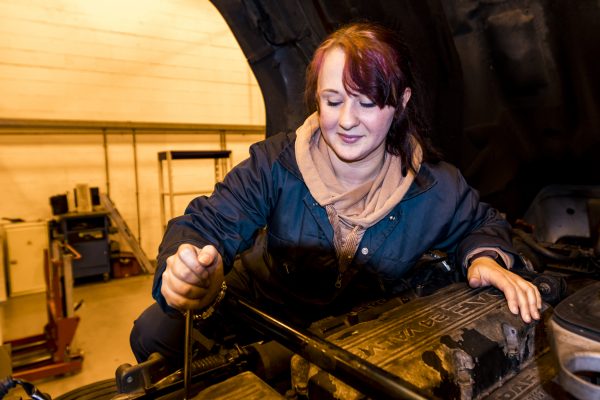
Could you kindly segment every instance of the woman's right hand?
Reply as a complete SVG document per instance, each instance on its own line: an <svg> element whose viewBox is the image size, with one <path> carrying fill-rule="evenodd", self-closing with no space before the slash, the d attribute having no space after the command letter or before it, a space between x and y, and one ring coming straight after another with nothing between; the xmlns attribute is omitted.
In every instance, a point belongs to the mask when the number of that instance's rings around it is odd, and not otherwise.
<svg viewBox="0 0 600 400"><path fill-rule="evenodd" d="M168 305L178 310L183 311L190 309L201 309L210 305L219 291L224 278L222 258L214 246L210 245L201 248L188 244L181 244L176 253L167 258L167 265L162 277L161 293L164 297Z"/></svg>

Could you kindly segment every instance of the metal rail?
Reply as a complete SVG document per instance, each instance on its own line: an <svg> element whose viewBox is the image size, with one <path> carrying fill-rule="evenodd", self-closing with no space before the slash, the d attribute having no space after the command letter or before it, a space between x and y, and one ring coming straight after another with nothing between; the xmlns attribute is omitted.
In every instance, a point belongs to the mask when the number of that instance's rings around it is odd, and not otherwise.
<svg viewBox="0 0 600 400"><path fill-rule="evenodd" d="M297 353L324 370L330 373L365 395L375 399L425 399L413 385L399 377L314 334L310 331L293 327L267 313L240 297L234 296L230 291L228 304L240 318L247 321L249 325L282 344L289 349Z"/></svg>
<svg viewBox="0 0 600 400"><path fill-rule="evenodd" d="M136 130L138 134L163 134L167 132L176 132L179 134L218 133L222 132L231 133L248 133L261 134L265 132L265 127L260 125L197 124L183 123L159 123L145 122L115 121L94 121L72 120L0 119L0 134L11 134L31 129L38 132L27 132L27 134L55 134L57 130L64 131L60 133L79 134L102 134L102 130L106 130L108 134L122 134L124 130Z"/></svg>

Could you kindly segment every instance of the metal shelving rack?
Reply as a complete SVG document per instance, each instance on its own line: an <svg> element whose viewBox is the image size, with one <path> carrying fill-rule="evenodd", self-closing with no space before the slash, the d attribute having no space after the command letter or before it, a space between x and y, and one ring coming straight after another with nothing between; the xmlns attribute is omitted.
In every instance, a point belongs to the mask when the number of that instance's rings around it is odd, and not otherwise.
<svg viewBox="0 0 600 400"><path fill-rule="evenodd" d="M174 191L173 184L173 160L204 159L214 159L214 164L215 182L221 181L229 169L231 150L189 151L169 151L158 152L159 182L160 208L161 210L161 221L163 232L166 228L167 221L166 212L166 198L169 202L169 209L171 218L175 215L174 202L174 196L199 194L203 192L200 191L192 191L180 192ZM165 188L163 169L163 162L166 163L167 177L167 188Z"/></svg>

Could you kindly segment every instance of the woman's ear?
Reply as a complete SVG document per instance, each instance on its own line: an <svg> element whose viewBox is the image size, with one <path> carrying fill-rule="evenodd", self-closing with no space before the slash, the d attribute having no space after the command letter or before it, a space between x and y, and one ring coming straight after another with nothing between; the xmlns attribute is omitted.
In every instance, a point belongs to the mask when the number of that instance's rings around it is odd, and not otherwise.
<svg viewBox="0 0 600 400"><path fill-rule="evenodd" d="M402 96L402 108L404 109L408 103L409 100L411 96L412 92L410 87L407 87L404 91L404 92Z"/></svg>

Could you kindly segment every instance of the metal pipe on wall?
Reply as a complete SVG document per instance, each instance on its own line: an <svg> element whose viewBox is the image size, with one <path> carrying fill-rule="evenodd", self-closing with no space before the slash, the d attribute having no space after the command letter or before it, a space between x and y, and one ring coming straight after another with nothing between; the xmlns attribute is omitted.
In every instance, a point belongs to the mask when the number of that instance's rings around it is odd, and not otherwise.
<svg viewBox="0 0 600 400"><path fill-rule="evenodd" d="M133 147L134 167L135 188L136 206L137 228L138 234L137 239L138 237L138 242L141 242L141 222L140 209L139 186L138 159L137 158L137 147L136 130L134 127L132 130L132 143Z"/></svg>
<svg viewBox="0 0 600 400"><path fill-rule="evenodd" d="M103 141L104 160L105 176L106 193L110 198L110 178L109 169L108 164L109 166L108 149L107 130L108 129L104 128L102 129Z"/></svg>

